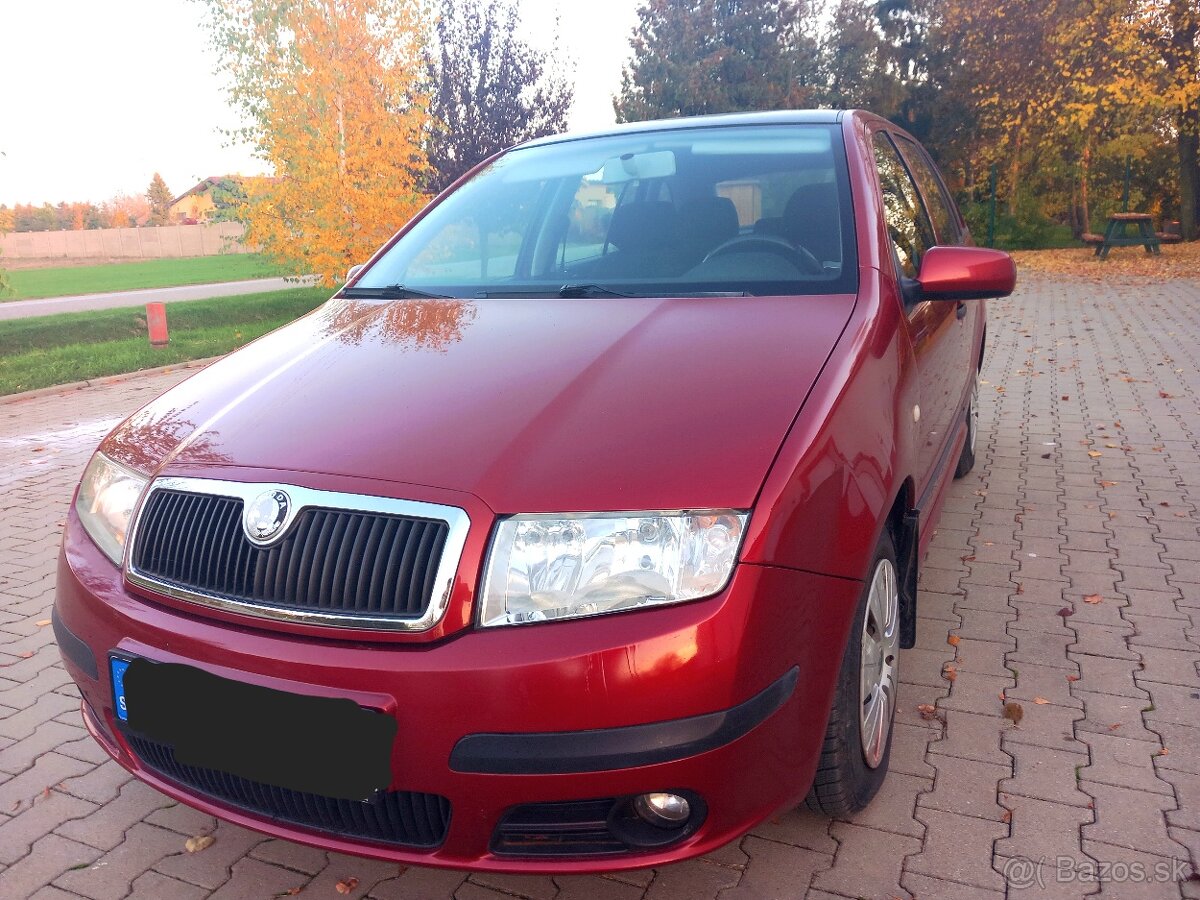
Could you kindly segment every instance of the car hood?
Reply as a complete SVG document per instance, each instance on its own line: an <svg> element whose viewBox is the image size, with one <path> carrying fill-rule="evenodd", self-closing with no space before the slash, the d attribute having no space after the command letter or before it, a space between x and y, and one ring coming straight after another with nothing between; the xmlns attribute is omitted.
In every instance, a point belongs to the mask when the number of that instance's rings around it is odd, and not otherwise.
<svg viewBox="0 0 1200 900"><path fill-rule="evenodd" d="M525 512L750 507L783 439L849 318L855 302L852 294L788 298L411 300L371 304L339 299L221 361L168 392L122 424L106 441L105 451L142 469L235 466L380 479L472 493L499 513Z"/></svg>

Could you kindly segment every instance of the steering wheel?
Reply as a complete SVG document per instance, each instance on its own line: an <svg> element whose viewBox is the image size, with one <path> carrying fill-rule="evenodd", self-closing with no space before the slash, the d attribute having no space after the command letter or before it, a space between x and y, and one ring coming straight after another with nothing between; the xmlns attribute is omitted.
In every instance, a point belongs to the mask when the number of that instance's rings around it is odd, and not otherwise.
<svg viewBox="0 0 1200 900"><path fill-rule="evenodd" d="M714 258L735 253L752 252L770 252L784 257L798 269L808 274L819 275L824 273L823 264L806 248L796 246L782 238L770 235L739 235L720 244L704 257L705 262Z"/></svg>

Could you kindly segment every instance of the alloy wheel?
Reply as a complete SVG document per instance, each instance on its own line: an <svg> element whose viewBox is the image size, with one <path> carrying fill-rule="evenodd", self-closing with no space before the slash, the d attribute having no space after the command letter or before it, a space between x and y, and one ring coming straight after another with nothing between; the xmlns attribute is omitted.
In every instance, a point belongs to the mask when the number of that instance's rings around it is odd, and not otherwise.
<svg viewBox="0 0 1200 900"><path fill-rule="evenodd" d="M887 746L896 698L896 685L899 642L899 600L898 581L894 564L884 557L876 565L869 590L861 640L860 675L860 733L864 758L867 766L873 769L880 765Z"/></svg>

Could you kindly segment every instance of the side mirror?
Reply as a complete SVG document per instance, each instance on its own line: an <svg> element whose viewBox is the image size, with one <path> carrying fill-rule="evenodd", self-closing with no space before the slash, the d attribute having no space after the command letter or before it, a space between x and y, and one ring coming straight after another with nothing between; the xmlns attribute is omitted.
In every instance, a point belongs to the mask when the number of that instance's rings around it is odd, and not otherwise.
<svg viewBox="0 0 1200 900"><path fill-rule="evenodd" d="M1014 290L1016 282L1016 269L1014 261L1007 253L992 249L961 246L936 246L929 249L922 259L918 277L921 298L929 300L958 300L981 299L1008 296Z"/></svg>
<svg viewBox="0 0 1200 900"><path fill-rule="evenodd" d="M347 283L353 281L358 274L362 271L366 264L357 264L349 268L345 281Z"/></svg>

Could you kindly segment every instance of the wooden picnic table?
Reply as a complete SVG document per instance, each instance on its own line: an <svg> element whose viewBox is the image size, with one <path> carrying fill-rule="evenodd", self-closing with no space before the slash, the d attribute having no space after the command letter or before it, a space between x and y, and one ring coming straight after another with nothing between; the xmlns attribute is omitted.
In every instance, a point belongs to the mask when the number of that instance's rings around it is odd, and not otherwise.
<svg viewBox="0 0 1200 900"><path fill-rule="evenodd" d="M1152 218L1148 213L1120 212L1110 215L1104 235L1085 235L1084 239L1087 243L1095 245L1095 255L1105 260L1112 247L1142 245L1148 254L1160 254L1161 239L1153 229ZM1129 231L1130 226L1135 227L1135 233L1130 236Z"/></svg>

